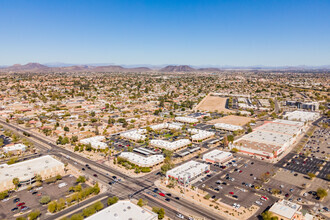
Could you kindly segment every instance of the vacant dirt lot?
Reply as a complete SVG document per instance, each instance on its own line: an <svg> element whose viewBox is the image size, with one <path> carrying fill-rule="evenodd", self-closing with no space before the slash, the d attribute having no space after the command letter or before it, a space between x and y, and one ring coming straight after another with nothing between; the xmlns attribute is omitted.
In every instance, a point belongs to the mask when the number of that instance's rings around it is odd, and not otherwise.
<svg viewBox="0 0 330 220"><path fill-rule="evenodd" d="M226 104L227 98L220 97L216 96L212 96L208 95L196 106L196 110L209 111L213 112L215 111L227 113L234 112L230 110L225 108Z"/></svg>
<svg viewBox="0 0 330 220"><path fill-rule="evenodd" d="M224 123L235 125L242 126L246 124L252 120L251 118L240 116L233 115L229 115L221 118L212 120L208 122L209 124Z"/></svg>

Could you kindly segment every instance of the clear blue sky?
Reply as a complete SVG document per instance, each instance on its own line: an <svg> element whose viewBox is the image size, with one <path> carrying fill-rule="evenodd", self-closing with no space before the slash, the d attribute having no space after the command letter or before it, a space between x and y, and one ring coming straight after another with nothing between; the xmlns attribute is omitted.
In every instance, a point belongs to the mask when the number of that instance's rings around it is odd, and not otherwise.
<svg viewBox="0 0 330 220"><path fill-rule="evenodd" d="M145 1L141 0L132 1L120 0L107 1L61 0L0 0L0 65L9 65L17 63L38 62L42 63L55 62L80 63L149 64L230 65L238 66L243 65L266 65L270 66L291 65L319 65L330 64L330 0L307 0L243 0L223 1L203 0L199 1L187 0L160 1L156 0Z"/></svg>

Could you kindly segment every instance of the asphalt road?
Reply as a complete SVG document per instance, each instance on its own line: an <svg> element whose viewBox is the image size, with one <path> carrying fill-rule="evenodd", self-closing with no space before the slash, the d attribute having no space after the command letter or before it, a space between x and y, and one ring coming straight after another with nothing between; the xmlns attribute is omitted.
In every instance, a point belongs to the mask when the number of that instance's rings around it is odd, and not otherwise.
<svg viewBox="0 0 330 220"><path fill-rule="evenodd" d="M97 180L105 183L113 180L111 177L96 169L103 170L111 174L123 179L123 181L119 182L112 187L109 191L109 195L115 195L120 194L121 198L125 199L125 191L127 194L127 198L133 195L134 198L140 198L145 196L144 191L149 189L153 187L153 183L158 177L153 173L143 177L139 178L133 178L120 172L117 170L112 168L88 159L72 152L57 146L50 141L39 135L34 134L30 131L26 131L31 135L30 138L26 137L26 138L32 140L37 146L41 145L33 139L35 139L40 142L46 145L50 146L51 150L48 150L48 148L43 146L43 150L47 150L48 154L54 154L59 156L59 153L61 153L75 159L77 161L91 165L92 170L86 171L90 176L92 172L98 174ZM184 200L178 201L171 201L173 207L177 207L179 205L188 209L190 213L195 213L208 219L221 219L219 216L204 209L197 205L191 203ZM164 207L165 204L160 200L155 198L156 199L152 199L152 203L156 206L165 208L166 212L166 215L175 216L178 212L177 210L172 208L169 206ZM0 123L13 130L17 132L24 132L25 130L16 125L6 123L6 122L0 119ZM47 219L56 219L56 216L60 216L72 211L76 208L73 206L55 215L47 217ZM99 198L104 194L102 194L85 201L80 204L85 204L91 203ZM80 166L83 164L76 162L69 159L68 162L74 166ZM147 199L151 201L151 198Z"/></svg>

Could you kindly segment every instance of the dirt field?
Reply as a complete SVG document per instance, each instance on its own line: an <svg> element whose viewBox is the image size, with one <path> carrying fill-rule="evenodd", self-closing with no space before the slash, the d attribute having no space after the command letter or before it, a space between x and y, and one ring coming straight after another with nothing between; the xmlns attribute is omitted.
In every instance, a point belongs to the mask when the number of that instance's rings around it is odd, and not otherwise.
<svg viewBox="0 0 330 220"><path fill-rule="evenodd" d="M246 124L252 120L254 120L253 119L246 117L233 115L229 115L221 118L212 120L208 122L209 124L224 123L235 125L242 126Z"/></svg>
<svg viewBox="0 0 330 220"><path fill-rule="evenodd" d="M225 108L227 98L220 97L216 96L212 96L208 95L197 105L195 109L198 110L215 112L217 110L220 114L220 112L229 113L234 112L230 110Z"/></svg>

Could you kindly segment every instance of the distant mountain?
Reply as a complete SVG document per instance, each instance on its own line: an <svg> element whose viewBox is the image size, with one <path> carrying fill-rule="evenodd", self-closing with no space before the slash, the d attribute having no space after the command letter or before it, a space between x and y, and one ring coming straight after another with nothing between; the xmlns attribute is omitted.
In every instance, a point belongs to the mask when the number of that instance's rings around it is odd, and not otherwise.
<svg viewBox="0 0 330 220"><path fill-rule="evenodd" d="M54 67L50 67L37 63L29 63L25 65L16 64L12 66L1 68L0 67L0 72L33 72L37 73L58 72L146 72L151 71L151 69L146 67L126 68L119 66L112 65L106 66L100 66L78 65L68 66Z"/></svg>
<svg viewBox="0 0 330 220"><path fill-rule="evenodd" d="M162 72L193 72L197 70L187 65L179 65L177 66L171 65L165 67L160 69L159 71Z"/></svg>
<svg viewBox="0 0 330 220"><path fill-rule="evenodd" d="M218 68L199 68L198 71L205 72L217 72L222 71Z"/></svg>

